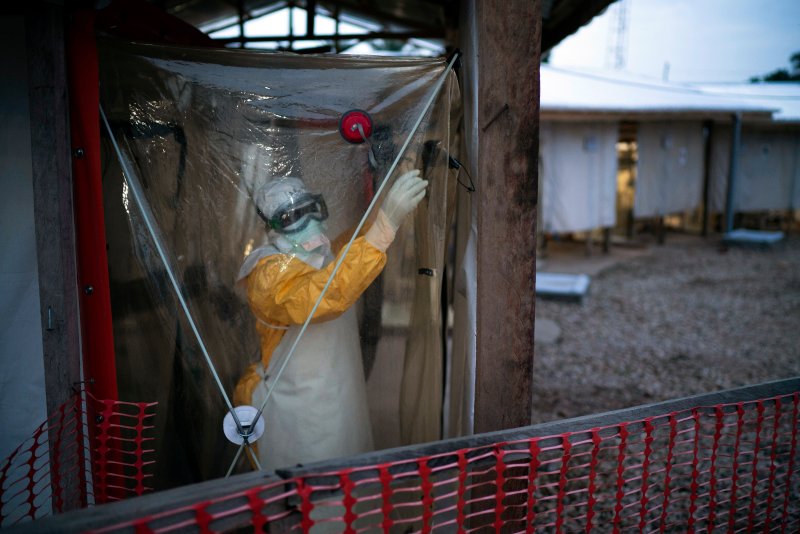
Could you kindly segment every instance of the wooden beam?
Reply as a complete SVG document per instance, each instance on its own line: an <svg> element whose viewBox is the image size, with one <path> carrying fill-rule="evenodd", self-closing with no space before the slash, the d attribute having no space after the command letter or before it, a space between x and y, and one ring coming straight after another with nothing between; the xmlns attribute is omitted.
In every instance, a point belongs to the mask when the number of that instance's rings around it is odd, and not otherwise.
<svg viewBox="0 0 800 534"><path fill-rule="evenodd" d="M416 20L396 14L392 6L381 4L367 0L325 0L322 5L332 11L338 7L343 15L352 12L370 18L384 25L395 24L401 27L440 33L444 31L442 21L437 18L439 7L438 2L428 6L424 12L429 16L422 20ZM412 13L420 6L412 4L406 6L406 11Z"/></svg>
<svg viewBox="0 0 800 534"><path fill-rule="evenodd" d="M169 514L174 511L203 501L221 500L245 489L268 486L281 480L273 474L265 471L256 471L221 479L217 479L122 500L68 513L45 517L34 522L24 523L12 528L12 532L21 533L53 534L80 533L97 530L109 526L140 519L146 516L151 518L159 514ZM285 491L284 486L277 487L260 494L266 497L277 492ZM214 527L222 531L228 531L224 525L215 522ZM245 522L240 514L237 526L241 528ZM278 501L279 512L284 510L284 501ZM238 514L233 514L232 520L236 522ZM263 512L275 514L275 510L266 511L269 507ZM235 527L228 530L235 531Z"/></svg>
<svg viewBox="0 0 800 534"><path fill-rule="evenodd" d="M26 46L27 50L35 227L36 237L47 411L49 415L57 413L59 407L70 399L80 380L80 345L72 181L69 139L67 85L64 46L64 24L63 7L45 1L26 17ZM65 510L80 505L77 495L63 495ZM66 487L75 487L71 481L61 480ZM55 443L56 436L51 436L51 443Z"/></svg>
<svg viewBox="0 0 800 534"><path fill-rule="evenodd" d="M250 12L246 10L243 17L243 21L245 22L263 17L286 8L287 6L283 4L277 4L264 11L260 11L256 17ZM214 26L205 33L209 34L231 28L240 24L238 15L235 21L224 24L218 26ZM177 16L176 14L180 12L174 5L173 8L163 10L170 14ZM232 0L227 3L232 4Z"/></svg>
<svg viewBox="0 0 800 534"><path fill-rule="evenodd" d="M239 34L242 39L240 42L240 47L244 49L245 41L244 42L245 35L245 18L247 14L244 5L244 0L237 0L237 14L239 30Z"/></svg>
<svg viewBox="0 0 800 534"><path fill-rule="evenodd" d="M374 39L388 39L405 40L415 38L444 38L444 32L430 32L421 30L404 32L382 31L364 33L342 34L319 34L321 35L310 34L302 36L296 36L291 34L280 36L258 36L243 38L239 37L221 38L212 39L213 41L222 44L237 43L243 40L247 43L252 42L275 42L288 41L297 42L318 40L331 41L355 40L362 41Z"/></svg>
<svg viewBox="0 0 800 534"><path fill-rule="evenodd" d="M306 35L315 35L315 22L316 10L316 0L306 0L307 22Z"/></svg>
<svg viewBox="0 0 800 534"><path fill-rule="evenodd" d="M540 38L541 34L541 0L475 1L478 91L477 110L478 139L477 276L477 346L474 429L476 433L528 425L531 417L534 328L536 241Z"/></svg>
<svg viewBox="0 0 800 534"><path fill-rule="evenodd" d="M739 402L746 403L794 393L800 391L800 378L796 377L710 393L683 397L611 411L558 420L517 428L365 453L347 458L338 458L305 465L276 470L281 478L306 477L323 473L328 474L345 469L356 470L393 463L406 465L394 465L395 470L411 472L418 470L418 464L412 461L424 457L440 457L443 466L453 461L444 455L460 450L491 446L496 443L524 441L536 437L551 437L569 433L591 432L592 428L602 428L633 422L640 425L648 418L668 417L671 413L687 411L700 407L713 411L717 404L734 405ZM243 477L247 475L237 475L233 478Z"/></svg>

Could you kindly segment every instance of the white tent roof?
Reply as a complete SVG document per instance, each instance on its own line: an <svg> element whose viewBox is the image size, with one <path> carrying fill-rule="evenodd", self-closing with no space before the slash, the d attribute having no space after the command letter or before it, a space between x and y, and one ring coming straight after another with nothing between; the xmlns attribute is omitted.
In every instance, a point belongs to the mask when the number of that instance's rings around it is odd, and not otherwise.
<svg viewBox="0 0 800 534"><path fill-rule="evenodd" d="M769 105L745 99L738 99L717 93L707 92L697 87L681 84L664 82L617 71L592 71L588 70L574 71L542 64L540 69L541 77L541 111L546 112L649 113L732 113L736 112L767 113L777 110L779 106Z"/></svg>
<svg viewBox="0 0 800 534"><path fill-rule="evenodd" d="M768 107L778 108L777 112L773 114L773 120L780 122L800 122L800 83L792 82L764 82L760 83L734 84L705 84L697 86L707 93L714 93Z"/></svg>

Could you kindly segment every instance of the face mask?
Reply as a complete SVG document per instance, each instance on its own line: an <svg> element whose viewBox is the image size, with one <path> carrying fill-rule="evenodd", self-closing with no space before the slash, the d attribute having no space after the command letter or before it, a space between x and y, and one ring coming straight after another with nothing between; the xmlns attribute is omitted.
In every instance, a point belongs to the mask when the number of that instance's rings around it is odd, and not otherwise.
<svg viewBox="0 0 800 534"><path fill-rule="evenodd" d="M330 249L330 240L325 236L323 224L316 220L311 220L303 229L295 232L284 234L287 239L296 247L301 248L307 252L317 252L321 254L327 253Z"/></svg>

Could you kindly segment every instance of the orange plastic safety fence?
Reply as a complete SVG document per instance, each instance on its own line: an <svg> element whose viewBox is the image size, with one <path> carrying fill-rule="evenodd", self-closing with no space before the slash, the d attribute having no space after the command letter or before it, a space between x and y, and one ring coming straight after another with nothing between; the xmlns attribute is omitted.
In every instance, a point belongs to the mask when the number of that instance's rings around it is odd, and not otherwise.
<svg viewBox="0 0 800 534"><path fill-rule="evenodd" d="M152 428L152 420L155 415L155 404L97 400L89 394L78 392L33 432L10 456L0 463L0 528L68 510L142 494L151 489L146 484L153 451L148 444L152 439L146 435Z"/></svg>
<svg viewBox="0 0 800 534"><path fill-rule="evenodd" d="M275 532L468 532L488 530L516 532L696 532L800 531L800 480L797 436L800 413L800 394L796 393L760 400L695 408L605 427L587 428L558 435L500 442L399 461L321 472L290 478L104 528L102 532L133 529L137 532L175 532L190 528L199 532L227 531L249 525Z"/></svg>

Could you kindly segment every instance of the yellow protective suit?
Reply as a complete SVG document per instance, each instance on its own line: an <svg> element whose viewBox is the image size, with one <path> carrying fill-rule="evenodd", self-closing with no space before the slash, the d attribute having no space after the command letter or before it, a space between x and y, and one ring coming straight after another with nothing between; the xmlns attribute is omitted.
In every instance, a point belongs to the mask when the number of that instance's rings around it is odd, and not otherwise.
<svg viewBox="0 0 800 534"><path fill-rule="evenodd" d="M371 232L372 242L362 235L354 241L274 390L264 413L266 425L265 435L255 444L262 468L270 470L280 467L372 450L372 441L356 318L351 307L382 270L386 262L385 250L394 237L394 230L388 227L381 232ZM244 280L249 304L257 320L256 327L261 339L261 361L250 366L237 385L234 394L234 404L260 407L269 384L317 300L342 252L318 269L294 255L276 252L260 258ZM385 227L379 219L376 226Z"/></svg>

